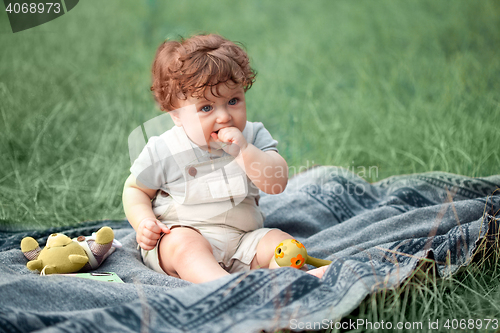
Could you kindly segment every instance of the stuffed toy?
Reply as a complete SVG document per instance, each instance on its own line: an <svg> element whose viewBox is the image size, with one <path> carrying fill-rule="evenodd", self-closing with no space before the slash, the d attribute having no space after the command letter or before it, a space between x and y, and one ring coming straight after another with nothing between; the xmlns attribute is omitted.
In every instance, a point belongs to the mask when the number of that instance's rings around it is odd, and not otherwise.
<svg viewBox="0 0 500 333"><path fill-rule="evenodd" d="M282 267L290 266L298 269L302 268L305 264L309 264L316 267L319 267L331 264L333 262L326 260L320 259L308 256L306 249L302 243L294 239L287 239L282 242L276 247L275 252L275 260L278 265Z"/></svg>
<svg viewBox="0 0 500 333"><path fill-rule="evenodd" d="M21 249L23 253L28 260L27 266L30 270L39 271L41 275L50 274L64 274L95 269L117 248L121 247L120 243L114 239L114 233L112 229L108 227L103 227L91 236L82 236L72 239L65 235L60 233L55 233L50 235L47 240L46 245L42 250L36 240L31 237L26 237L21 240Z"/></svg>

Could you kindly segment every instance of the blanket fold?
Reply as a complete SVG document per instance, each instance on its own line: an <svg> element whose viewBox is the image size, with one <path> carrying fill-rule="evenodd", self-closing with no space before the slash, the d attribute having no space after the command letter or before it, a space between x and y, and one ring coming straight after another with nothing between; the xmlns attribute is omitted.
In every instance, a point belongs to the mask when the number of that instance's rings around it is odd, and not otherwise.
<svg viewBox="0 0 500 333"><path fill-rule="evenodd" d="M500 198L500 176L474 178L438 172L391 177L371 185L348 170L327 166L313 168L292 178L285 192L279 195L262 195L260 205L266 216L265 227L278 228L291 234L304 244L312 256L332 261L323 278L318 279L302 271L289 268L270 270L263 269L231 275L209 283L196 285L149 270L144 265L136 248L135 233L126 221L103 221L87 222L74 226L37 231L0 231L0 332L134 332L143 331L166 332L256 332L296 327L298 322L302 324L341 319L355 309L366 296L384 288L398 287L407 280L433 274L445 278L460 271L474 261L483 260L493 250L498 250ZM43 245L51 232L63 232L72 237L91 233L105 225L112 227L116 237L123 245L104 262L98 271L115 271L125 283L113 283L63 276L40 276L29 271L19 245L22 237L31 236Z"/></svg>

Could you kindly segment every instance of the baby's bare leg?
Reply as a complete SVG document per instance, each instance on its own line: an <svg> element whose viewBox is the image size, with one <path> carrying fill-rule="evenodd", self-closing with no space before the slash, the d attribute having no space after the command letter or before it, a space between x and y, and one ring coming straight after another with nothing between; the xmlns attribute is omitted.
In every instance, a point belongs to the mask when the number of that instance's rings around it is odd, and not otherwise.
<svg viewBox="0 0 500 333"><path fill-rule="evenodd" d="M277 229L273 229L266 234L259 242L257 247L257 251L256 255L252 261L251 265L251 269L266 268L274 269L280 267L274 259L274 255L276 247L284 240L294 238L290 235L282 231ZM310 274L320 278L323 276L326 267L318 268L307 271ZM306 265L301 269L307 270Z"/></svg>
<svg viewBox="0 0 500 333"><path fill-rule="evenodd" d="M180 227L172 229L170 233L163 236L159 245L159 256L160 266L168 275L177 277L195 283L202 283L217 279L229 274L218 264L213 255L211 245L203 236L193 229Z"/></svg>

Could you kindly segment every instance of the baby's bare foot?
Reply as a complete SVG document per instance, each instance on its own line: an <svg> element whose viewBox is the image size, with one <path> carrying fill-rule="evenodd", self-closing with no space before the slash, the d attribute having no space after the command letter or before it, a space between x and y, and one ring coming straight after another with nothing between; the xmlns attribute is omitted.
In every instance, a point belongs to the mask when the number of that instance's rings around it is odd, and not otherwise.
<svg viewBox="0 0 500 333"><path fill-rule="evenodd" d="M324 266L310 270L307 271L307 273L308 273L319 278L321 278L324 274L327 268L328 268L328 264L327 266Z"/></svg>

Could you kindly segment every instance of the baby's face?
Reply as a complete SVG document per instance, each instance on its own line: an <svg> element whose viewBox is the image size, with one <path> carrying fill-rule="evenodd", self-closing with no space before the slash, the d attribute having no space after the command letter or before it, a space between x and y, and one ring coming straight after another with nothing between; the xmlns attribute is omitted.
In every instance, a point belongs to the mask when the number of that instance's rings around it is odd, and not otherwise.
<svg viewBox="0 0 500 333"><path fill-rule="evenodd" d="M208 88L203 97L195 97L191 96L184 100L179 100L178 103L182 108L169 112L172 118L177 126L182 126L190 139L199 146L208 146L213 140L210 133L217 133L221 128L230 127L235 127L241 131L245 128L247 119L246 115L245 94L242 85L232 85L220 84L217 86L220 97L214 96Z"/></svg>

